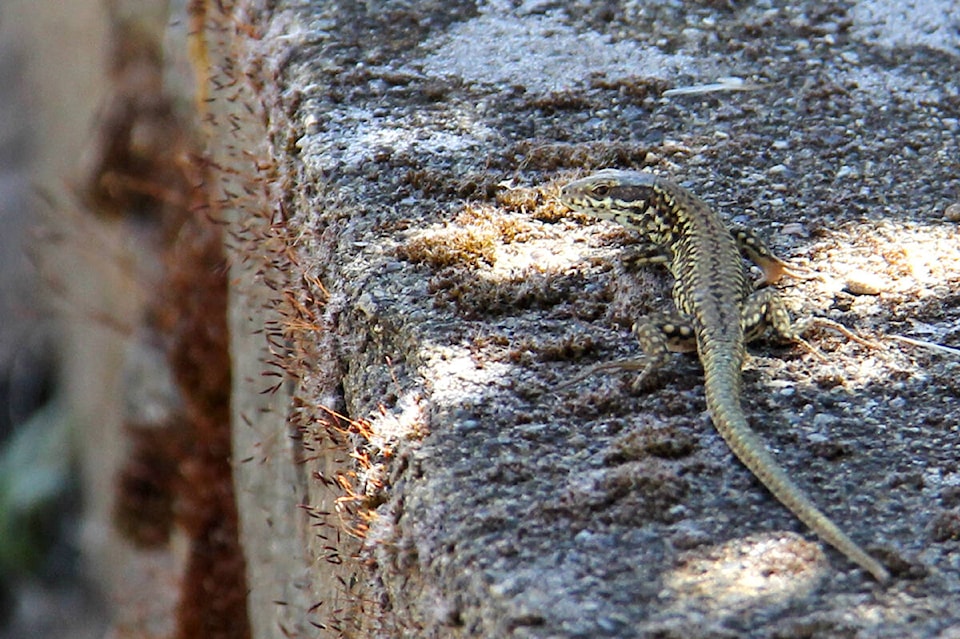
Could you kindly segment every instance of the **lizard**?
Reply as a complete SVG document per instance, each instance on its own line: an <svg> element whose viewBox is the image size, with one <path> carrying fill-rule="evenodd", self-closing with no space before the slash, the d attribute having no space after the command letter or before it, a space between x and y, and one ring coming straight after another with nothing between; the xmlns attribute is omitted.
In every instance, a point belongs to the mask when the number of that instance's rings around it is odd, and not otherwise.
<svg viewBox="0 0 960 639"><path fill-rule="evenodd" d="M755 263L764 274L760 283L774 283L791 270L751 230L742 229L729 230L715 211L696 195L668 179L646 172L606 169L564 185L559 200L569 208L594 218L613 221L638 232L648 242L642 262L664 263L674 278L672 297L678 313L650 316L635 323L632 330L645 354L644 360L601 364L598 368L642 369L637 383L668 360L671 351L696 350L704 370L706 405L714 425L735 455L785 507L821 538L882 583L889 579L889 572L825 515L777 462L758 435L750 428L741 401L741 370L746 354L745 344L770 329L786 339L802 341L776 289L760 287L749 281L743 258Z"/></svg>

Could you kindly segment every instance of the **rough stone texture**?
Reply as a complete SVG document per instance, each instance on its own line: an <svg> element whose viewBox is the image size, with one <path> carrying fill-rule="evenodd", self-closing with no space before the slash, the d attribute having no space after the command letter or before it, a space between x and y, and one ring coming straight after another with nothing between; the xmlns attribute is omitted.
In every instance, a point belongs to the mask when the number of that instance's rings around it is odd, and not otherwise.
<svg viewBox="0 0 960 639"><path fill-rule="evenodd" d="M242 61L226 75L255 80L271 150L250 150L276 173L246 173L246 186L281 185L274 198L240 208L275 224L243 229L236 253L254 264L247 286L283 280L270 316L254 315L249 325L278 337L293 422L261 410L255 437L235 436L237 460L257 456L268 441L271 462L238 464L239 480L263 487L242 510L262 523L291 515L293 502L301 502L309 570L254 585L252 615L267 615L264 602L283 601L283 629L307 634L312 623L352 636L467 637L811 637L936 637L960 625L960 535L956 531L960 411L955 358L885 340L874 350L820 331L811 335L826 361L793 347L761 345L745 371L745 405L754 425L785 466L836 521L888 565L897 579L880 589L834 551L822 548L732 457L705 417L699 367L683 357L653 388L632 392L628 373L598 376L569 391L551 392L592 363L637 353L627 331L633 317L656 306L668 283L657 273L628 273L616 256L631 236L610 226L569 219L551 199L560 183L583 171L607 166L647 168L671 175L701 195L731 221L755 226L783 256L823 277L789 282L784 292L796 314L829 316L875 338L895 333L956 346L959 333L960 237L943 212L960 198L957 12L950 2L829 4L611 2L355 2L346 0L237 8L232 50ZM289 548L282 525L268 542L246 522L249 571L267 570ZM853 271L873 273L888 283L878 295L858 296L843 290L844 275ZM338 524L363 534L357 554ZM323 521L322 542L310 535L311 512ZM258 275L256 256L283 276ZM726 78L713 91L685 90ZM306 457L297 475L283 465Z"/></svg>

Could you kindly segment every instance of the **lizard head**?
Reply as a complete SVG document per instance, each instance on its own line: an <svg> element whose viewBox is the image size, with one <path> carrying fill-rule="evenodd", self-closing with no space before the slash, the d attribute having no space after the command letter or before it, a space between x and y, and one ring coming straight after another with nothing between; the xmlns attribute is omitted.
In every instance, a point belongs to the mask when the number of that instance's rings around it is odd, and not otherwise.
<svg viewBox="0 0 960 639"><path fill-rule="evenodd" d="M572 209L596 217L623 222L623 216L634 212L643 211L655 193L654 188L659 178L654 174L635 171L606 169L586 177L569 183L561 189L560 199L563 204Z"/></svg>

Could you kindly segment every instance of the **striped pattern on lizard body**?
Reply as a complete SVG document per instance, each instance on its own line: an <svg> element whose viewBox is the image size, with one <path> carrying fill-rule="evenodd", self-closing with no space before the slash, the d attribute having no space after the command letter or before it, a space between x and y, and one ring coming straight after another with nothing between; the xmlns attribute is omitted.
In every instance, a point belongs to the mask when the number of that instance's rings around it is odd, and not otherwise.
<svg viewBox="0 0 960 639"><path fill-rule="evenodd" d="M753 290L740 255L756 263L764 271L764 282L776 282L785 271L785 264L775 256L748 230L728 231L717 214L691 192L668 180L648 173L607 169L564 186L560 200L574 210L637 230L654 246L659 258L645 261L665 262L675 280L672 297L681 316L641 320L633 328L647 357L641 378L666 361L670 350L697 350L704 369L706 404L716 428L740 461L796 516L824 540L883 583L890 577L886 569L867 553L822 512L780 466L757 435L750 428L740 402L741 370L745 355L745 343L771 327L786 338L799 338L775 289ZM692 334L696 343L683 343Z"/></svg>

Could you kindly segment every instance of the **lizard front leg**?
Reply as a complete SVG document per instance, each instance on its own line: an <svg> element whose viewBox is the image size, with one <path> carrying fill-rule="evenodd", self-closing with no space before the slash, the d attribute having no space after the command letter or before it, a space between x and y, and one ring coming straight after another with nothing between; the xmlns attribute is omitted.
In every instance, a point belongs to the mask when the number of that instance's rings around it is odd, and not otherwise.
<svg viewBox="0 0 960 639"><path fill-rule="evenodd" d="M626 271L634 271L650 265L662 265L668 268L672 258L669 252L659 245L655 244L640 244L623 249L620 255L620 260Z"/></svg>
<svg viewBox="0 0 960 639"><path fill-rule="evenodd" d="M777 283L785 274L798 275L783 260L776 256L763 240L750 229L743 227L733 227L729 230L736 242L741 256L756 265L763 272L760 280L756 283L756 287Z"/></svg>

